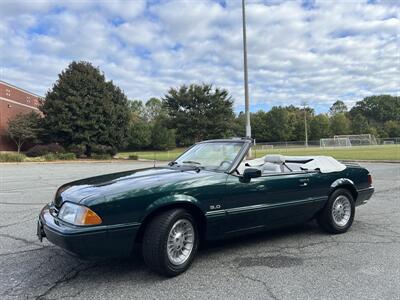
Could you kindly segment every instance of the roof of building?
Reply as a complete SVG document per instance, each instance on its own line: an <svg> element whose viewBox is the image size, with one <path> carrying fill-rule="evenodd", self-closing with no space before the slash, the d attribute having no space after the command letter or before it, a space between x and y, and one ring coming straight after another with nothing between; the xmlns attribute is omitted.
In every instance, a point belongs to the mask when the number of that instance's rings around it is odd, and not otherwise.
<svg viewBox="0 0 400 300"><path fill-rule="evenodd" d="M31 95L39 98L43 98L45 97L41 96L29 91L22 88L21 88L9 83L2 80L0 80L0 83L2 83L10 87L14 88Z"/></svg>

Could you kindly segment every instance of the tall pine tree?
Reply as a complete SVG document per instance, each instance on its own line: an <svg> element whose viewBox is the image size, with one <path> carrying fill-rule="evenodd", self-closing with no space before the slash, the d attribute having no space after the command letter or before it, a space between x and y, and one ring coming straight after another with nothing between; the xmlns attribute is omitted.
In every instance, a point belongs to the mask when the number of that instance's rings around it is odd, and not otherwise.
<svg viewBox="0 0 400 300"><path fill-rule="evenodd" d="M86 155L91 156L92 149L98 149L99 144L114 149L123 147L125 143L126 139L129 121L129 110L127 98L121 90L110 81L106 81L104 76L99 69L94 67L88 62L72 62L66 70L62 71L53 87L46 95L45 101L41 108L41 110L44 115L44 127L46 131L47 138L53 142L57 142L67 147L73 145L83 145L86 150Z"/></svg>

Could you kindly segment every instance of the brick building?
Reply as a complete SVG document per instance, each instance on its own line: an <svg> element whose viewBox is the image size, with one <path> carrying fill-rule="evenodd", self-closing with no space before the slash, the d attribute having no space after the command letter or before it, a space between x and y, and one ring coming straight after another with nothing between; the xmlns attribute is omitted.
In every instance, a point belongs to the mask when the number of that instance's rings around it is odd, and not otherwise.
<svg viewBox="0 0 400 300"><path fill-rule="evenodd" d="M16 145L8 138L7 133L7 122L18 114L21 113L28 113L32 111L37 111L39 114L39 110L38 108L41 97L37 95L22 89L0 80L0 151L11 150L16 150Z"/></svg>

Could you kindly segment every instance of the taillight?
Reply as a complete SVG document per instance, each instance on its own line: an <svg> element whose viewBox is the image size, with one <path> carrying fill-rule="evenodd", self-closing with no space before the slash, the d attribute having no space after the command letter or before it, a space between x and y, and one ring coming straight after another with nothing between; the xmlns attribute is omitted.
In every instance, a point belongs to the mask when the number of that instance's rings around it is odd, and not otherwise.
<svg viewBox="0 0 400 300"><path fill-rule="evenodd" d="M368 178L368 183L370 187L372 184L372 177L369 173L367 176Z"/></svg>

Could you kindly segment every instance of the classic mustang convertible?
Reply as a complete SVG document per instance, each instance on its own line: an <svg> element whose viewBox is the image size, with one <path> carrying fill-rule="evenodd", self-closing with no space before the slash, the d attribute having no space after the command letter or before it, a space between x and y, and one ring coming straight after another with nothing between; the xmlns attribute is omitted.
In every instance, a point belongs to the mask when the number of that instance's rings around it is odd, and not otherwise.
<svg viewBox="0 0 400 300"><path fill-rule="evenodd" d="M354 164L343 164L330 157L319 156L309 157L294 157L271 155L252 160L246 160L252 141L248 139L231 139L227 140L213 140L197 143L165 167L143 169L104 175L72 182L61 186L57 191L53 201L44 207L39 216L37 233L40 240L45 237L51 242L81 257L130 256L135 244L140 246L146 263L151 269L168 276L175 276L185 271L191 265L200 241L224 238L304 222L315 218L323 229L330 233L345 233L352 224L356 206L365 203L373 194L372 180L368 170Z"/></svg>

